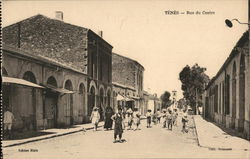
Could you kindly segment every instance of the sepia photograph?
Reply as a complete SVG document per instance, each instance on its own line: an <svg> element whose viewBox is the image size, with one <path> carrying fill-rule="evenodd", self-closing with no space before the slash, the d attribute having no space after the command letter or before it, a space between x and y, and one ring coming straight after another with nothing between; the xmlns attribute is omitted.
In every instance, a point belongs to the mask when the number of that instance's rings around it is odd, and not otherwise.
<svg viewBox="0 0 250 159"><path fill-rule="evenodd" d="M1 5L1 98L1 158L6 159L107 159L206 158L240 158L250 159L250 68L249 45L250 4L249 0L177 0L43 0L2 0Z"/></svg>

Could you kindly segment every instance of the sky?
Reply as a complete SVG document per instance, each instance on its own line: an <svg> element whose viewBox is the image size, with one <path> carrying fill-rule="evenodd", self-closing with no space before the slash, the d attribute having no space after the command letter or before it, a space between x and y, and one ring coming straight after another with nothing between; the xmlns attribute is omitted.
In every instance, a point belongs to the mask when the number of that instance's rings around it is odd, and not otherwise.
<svg viewBox="0 0 250 159"><path fill-rule="evenodd" d="M177 90L177 99L182 97L181 84L179 80L179 72L187 65L192 66L196 63L203 67L207 68L206 74L211 78L216 74L229 55L238 40L247 29L247 25L241 25L234 21L232 29L225 26L225 19L232 19L236 18L243 22L248 22L248 0L206 0L202 1L194 0L181 0L177 1L171 0L104 0L87 0L69 1L65 0L47 1L13 1L9 0L2 3L2 27L6 26L37 14L41 14L51 18L55 18L55 11L62 11L65 22L81 26L92 30L97 33L101 30L103 31L103 38L113 46L113 52L129 57L137 61L144 66L144 90L153 93L157 93L159 97L166 90L170 92ZM174 11L185 12L185 14L171 15L165 14L165 11ZM199 11L201 14L187 15L186 11L193 12ZM215 14L202 14L202 11L213 13Z"/></svg>

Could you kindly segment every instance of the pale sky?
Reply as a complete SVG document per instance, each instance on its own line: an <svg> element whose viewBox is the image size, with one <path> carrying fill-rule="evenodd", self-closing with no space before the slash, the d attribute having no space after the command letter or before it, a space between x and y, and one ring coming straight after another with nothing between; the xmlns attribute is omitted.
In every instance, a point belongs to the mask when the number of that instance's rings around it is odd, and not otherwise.
<svg viewBox="0 0 250 159"><path fill-rule="evenodd" d="M159 97L165 90L171 91L176 89L178 98L182 97L181 84L178 79L179 73L186 64L191 66L197 63L202 66L207 68L207 73L211 79L218 71L241 36L247 29L247 25L241 25L235 22L233 28L229 28L224 24L225 19L232 19L236 18L243 22L248 22L248 0L205 0L201 1L195 0L181 0L177 1L171 0L125 0L121 1L117 0L98 0L90 1L86 0L70 1L30 1L4 1L2 11L3 20L2 25L3 27L14 23L37 14L41 14L53 18L55 17L55 11L63 11L65 22L85 27L97 32L103 30L103 38L113 46L113 52L129 57L136 60L143 65L145 69L144 76L144 90L150 89L150 93L157 93ZM216 13L212 15L165 15L166 10L174 10L182 12L191 11L211 11Z"/></svg>

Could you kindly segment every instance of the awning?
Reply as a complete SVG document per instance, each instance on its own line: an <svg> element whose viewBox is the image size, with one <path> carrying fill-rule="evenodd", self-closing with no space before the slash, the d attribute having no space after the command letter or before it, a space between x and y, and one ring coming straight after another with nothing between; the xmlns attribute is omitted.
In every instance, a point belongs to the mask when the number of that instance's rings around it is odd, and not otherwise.
<svg viewBox="0 0 250 159"><path fill-rule="evenodd" d="M125 97L125 101L133 101L135 100L129 97Z"/></svg>
<svg viewBox="0 0 250 159"><path fill-rule="evenodd" d="M9 77L2 77L2 82L5 83L9 83L22 85L32 87L41 88L45 88L37 84L30 82L26 80L17 78Z"/></svg>
<svg viewBox="0 0 250 159"><path fill-rule="evenodd" d="M74 92L66 89L60 88L55 87L50 85L46 85L44 86L52 91L57 92L64 94L73 94Z"/></svg>

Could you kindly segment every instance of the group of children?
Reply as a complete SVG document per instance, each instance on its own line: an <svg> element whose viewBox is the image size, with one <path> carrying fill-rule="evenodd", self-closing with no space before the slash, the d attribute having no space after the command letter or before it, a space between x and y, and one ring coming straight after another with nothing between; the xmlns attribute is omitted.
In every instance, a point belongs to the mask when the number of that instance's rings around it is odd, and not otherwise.
<svg viewBox="0 0 250 159"><path fill-rule="evenodd" d="M128 129L126 130L139 130L140 120L141 115L136 107L134 111L130 108L127 110L123 110L122 108L118 108L118 112L114 114L111 118L113 120L114 124L114 142L123 142L122 139L123 130L125 129L127 124ZM158 109L156 113L153 114L149 109L146 114L147 122L147 128L151 128L151 123L153 120L154 124L161 123L161 119L163 122L163 128L167 128L166 127L171 131L173 126L177 126L177 122L178 114L177 109L172 110L170 109L163 109L162 112ZM94 130L96 130L97 129L100 118L100 114L98 112L98 108L94 108L92 113L91 116L91 120L94 125ZM184 132L188 133L187 124L188 120L186 112L184 111L182 116L182 120L181 120L183 125L182 130L183 134ZM117 135L120 139L117 141Z"/></svg>

